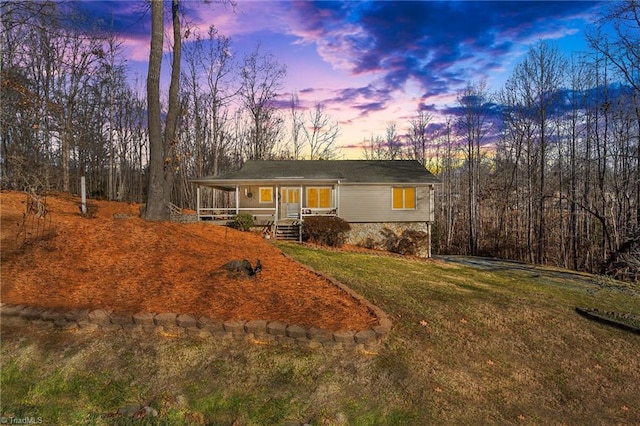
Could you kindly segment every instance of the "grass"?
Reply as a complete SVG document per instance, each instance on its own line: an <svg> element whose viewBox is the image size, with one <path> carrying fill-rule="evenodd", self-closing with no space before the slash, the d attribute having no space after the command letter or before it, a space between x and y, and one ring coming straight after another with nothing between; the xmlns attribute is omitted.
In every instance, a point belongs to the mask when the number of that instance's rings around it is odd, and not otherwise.
<svg viewBox="0 0 640 426"><path fill-rule="evenodd" d="M449 263L320 250L292 244L278 244L289 256L338 279L387 312L394 323L393 331L378 355L259 346L232 340L203 340L128 333L76 333L2 323L2 417L41 417L45 424L148 424L277 425L291 422L317 425L516 424L639 424L640 416L640 336L586 320L574 312L575 305L640 315L640 299L615 282L600 283L590 277L547 274L545 270L484 270ZM159 411L159 417L135 422L110 415L126 404L148 404Z"/></svg>

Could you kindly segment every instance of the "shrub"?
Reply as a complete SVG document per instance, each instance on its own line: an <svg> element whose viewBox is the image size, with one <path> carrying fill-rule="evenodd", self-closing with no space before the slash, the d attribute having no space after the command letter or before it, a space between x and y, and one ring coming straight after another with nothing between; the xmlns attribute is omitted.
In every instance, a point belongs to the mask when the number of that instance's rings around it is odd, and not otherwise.
<svg viewBox="0 0 640 426"><path fill-rule="evenodd" d="M378 245L376 241L372 238L371 237L367 237L364 241L359 242L357 245L361 247L363 247L367 249L376 249Z"/></svg>
<svg viewBox="0 0 640 426"><path fill-rule="evenodd" d="M395 232L390 229L385 227L380 232L383 238L382 243L383 247L388 251L392 252L396 252L399 239Z"/></svg>
<svg viewBox="0 0 640 426"><path fill-rule="evenodd" d="M316 216L306 217L303 223L302 229L303 233L303 240L318 244L334 247L339 247L343 245L346 239L346 234L351 228L348 222L338 217Z"/></svg>
<svg viewBox="0 0 640 426"><path fill-rule="evenodd" d="M249 214L245 213L241 213L234 216L233 223L233 227L239 230L244 231L249 231L254 225L253 216Z"/></svg>
<svg viewBox="0 0 640 426"><path fill-rule="evenodd" d="M416 255L420 250L426 246L429 237L427 233L422 231L407 229L402 234L398 243L397 252L404 255Z"/></svg>
<svg viewBox="0 0 640 426"><path fill-rule="evenodd" d="M381 232L384 239L383 244L388 251L405 255L416 255L420 250L426 246L429 236L426 232L411 229L407 229L403 231L401 236L399 237L391 230L385 227Z"/></svg>

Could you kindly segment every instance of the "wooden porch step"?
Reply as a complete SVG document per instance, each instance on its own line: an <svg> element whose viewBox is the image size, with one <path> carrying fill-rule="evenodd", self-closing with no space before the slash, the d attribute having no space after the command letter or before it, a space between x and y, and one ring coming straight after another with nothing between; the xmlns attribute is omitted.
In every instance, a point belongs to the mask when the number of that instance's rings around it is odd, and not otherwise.
<svg viewBox="0 0 640 426"><path fill-rule="evenodd" d="M298 241L300 238L300 225L296 223L290 224L278 224L275 231L275 239L281 240Z"/></svg>

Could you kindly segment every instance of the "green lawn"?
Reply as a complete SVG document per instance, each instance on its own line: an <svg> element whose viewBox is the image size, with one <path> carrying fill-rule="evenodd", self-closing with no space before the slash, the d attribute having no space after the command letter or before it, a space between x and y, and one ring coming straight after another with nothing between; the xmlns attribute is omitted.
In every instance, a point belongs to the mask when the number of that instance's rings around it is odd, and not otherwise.
<svg viewBox="0 0 640 426"><path fill-rule="evenodd" d="M312 249L294 244L278 244L290 256L341 281L387 312L395 325L385 345L377 354L291 349L226 340L202 340L129 333L67 332L2 323L2 416L42 418L44 424L159 424L268 425L309 423L317 425L534 424L640 424L640 336L592 322L576 314L573 308L580 306L640 315L639 289L608 280L568 274L546 275L545 270L509 269L484 270L456 264ZM129 404L149 405L158 410L159 417L133 422L108 415Z"/></svg>

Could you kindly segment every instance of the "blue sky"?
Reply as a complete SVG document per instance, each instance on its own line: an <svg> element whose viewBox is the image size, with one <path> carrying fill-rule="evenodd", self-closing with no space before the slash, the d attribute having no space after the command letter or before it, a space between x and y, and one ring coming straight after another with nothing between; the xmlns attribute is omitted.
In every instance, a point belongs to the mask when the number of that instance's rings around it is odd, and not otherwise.
<svg viewBox="0 0 640 426"><path fill-rule="evenodd" d="M311 1L296 2L238 0L235 9L216 3L206 4L202 1L182 1L190 25L200 28L203 35L212 23L222 34L231 37L234 56L240 58L260 41L263 51L270 51L287 69L284 97L296 90L304 107L323 102L332 117L340 122L341 132L338 143L342 147L356 146L372 135L384 135L388 122L396 122L399 133L403 133L411 116L420 108L426 107L435 112L454 106L459 92L468 83L486 79L491 90L498 89L533 43L543 40L554 42L568 55L575 51L585 51L584 30L611 4L606 2L542 1ZM84 2L83 6L108 22L113 22L115 31L123 40L131 70L145 75L149 48L150 18L146 1L124 1ZM358 157L353 147L344 151L348 156Z"/></svg>

